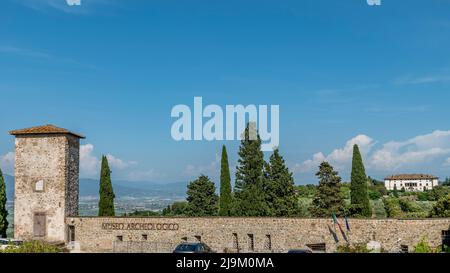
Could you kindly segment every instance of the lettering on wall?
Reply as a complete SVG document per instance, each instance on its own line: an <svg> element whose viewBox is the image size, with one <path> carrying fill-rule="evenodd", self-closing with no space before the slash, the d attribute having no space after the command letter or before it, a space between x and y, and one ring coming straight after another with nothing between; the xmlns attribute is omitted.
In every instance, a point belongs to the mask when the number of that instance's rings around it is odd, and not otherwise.
<svg viewBox="0 0 450 273"><path fill-rule="evenodd" d="M179 230L179 224L175 223L102 223L102 229L105 230L136 230L134 231L141 230L146 230L171 231L175 231Z"/></svg>

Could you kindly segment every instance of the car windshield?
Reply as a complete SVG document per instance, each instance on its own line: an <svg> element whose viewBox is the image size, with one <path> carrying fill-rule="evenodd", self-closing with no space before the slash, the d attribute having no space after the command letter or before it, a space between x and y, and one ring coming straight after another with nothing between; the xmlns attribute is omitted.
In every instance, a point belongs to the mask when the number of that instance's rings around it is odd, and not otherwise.
<svg viewBox="0 0 450 273"><path fill-rule="evenodd" d="M177 247L177 251L195 251L197 246L196 245L188 244L182 244Z"/></svg>

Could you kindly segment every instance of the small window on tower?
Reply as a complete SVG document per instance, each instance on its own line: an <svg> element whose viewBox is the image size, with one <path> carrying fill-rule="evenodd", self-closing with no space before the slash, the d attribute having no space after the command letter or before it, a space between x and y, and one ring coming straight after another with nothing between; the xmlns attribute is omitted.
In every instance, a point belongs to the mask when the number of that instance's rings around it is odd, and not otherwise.
<svg viewBox="0 0 450 273"><path fill-rule="evenodd" d="M35 191L38 192L43 192L44 190L44 181L42 180L40 180L36 182L35 185Z"/></svg>

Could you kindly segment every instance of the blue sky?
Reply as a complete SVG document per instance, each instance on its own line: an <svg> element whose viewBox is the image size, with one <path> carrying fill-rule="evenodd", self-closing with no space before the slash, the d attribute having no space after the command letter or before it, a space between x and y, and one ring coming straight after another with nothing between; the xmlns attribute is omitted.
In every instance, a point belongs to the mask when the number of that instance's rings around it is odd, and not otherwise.
<svg viewBox="0 0 450 273"><path fill-rule="evenodd" d="M156 1L82 0L82 6L68 6L64 0L5 0L0 10L0 133L0 156L2 169L7 173L12 173L14 142L7 132L12 129L50 123L87 135L82 145L81 177L98 177L98 160L103 153L109 155L115 179L170 182L190 180L202 172L217 180L219 168L218 157L222 143L228 146L231 166L236 166L238 142L176 142L171 138L170 129L174 120L170 115L171 108L178 104L192 105L194 96L202 96L205 104L280 104L280 149L299 184L317 182L313 174L321 160L328 160L348 179L352 143L361 144L368 174L380 178L393 173L408 172L430 173L443 177L450 176L450 126L448 122L450 92L450 0L383 1L380 7L369 7L364 0L333 1L327 0L284 1L260 0L194 1L166 0Z"/></svg>

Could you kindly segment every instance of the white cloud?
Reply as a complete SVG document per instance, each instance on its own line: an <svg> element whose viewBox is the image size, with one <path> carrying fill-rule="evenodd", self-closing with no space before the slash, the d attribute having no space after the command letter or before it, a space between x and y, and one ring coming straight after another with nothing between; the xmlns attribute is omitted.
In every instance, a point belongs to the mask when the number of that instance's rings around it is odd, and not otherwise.
<svg viewBox="0 0 450 273"><path fill-rule="evenodd" d="M98 175L100 171L100 161L94 154L93 156L94 146L91 144L87 144L85 145L81 145L80 148L80 175L83 177L91 177L98 176Z"/></svg>
<svg viewBox="0 0 450 273"><path fill-rule="evenodd" d="M430 134L422 135L401 142L393 141L384 144L382 148L374 152L369 162L370 166L379 170L396 170L402 167L419 163L423 163L450 154L450 131L436 131Z"/></svg>
<svg viewBox="0 0 450 273"><path fill-rule="evenodd" d="M137 162L133 161L125 161L119 158L117 158L110 154L109 154L105 157L107 157L109 165L113 168L120 170L126 169L127 168L131 166L137 165Z"/></svg>
<svg viewBox="0 0 450 273"><path fill-rule="evenodd" d="M425 164L430 164L436 161L440 161L439 165L446 165L450 166L450 158L445 159L450 153L450 131L435 131L429 134L421 135L402 141L390 141L379 146L377 146L375 141L371 138L365 135L359 135L348 141L343 148L336 149L329 154L325 156L323 152L319 152L313 155L311 159L295 165L294 170L297 173L308 173L316 170L322 161L329 161L337 170L349 172L351 167L352 155L352 146L357 143L360 149L367 169L389 173L403 169L414 169L423 170L419 168Z"/></svg>
<svg viewBox="0 0 450 273"><path fill-rule="evenodd" d="M359 135L346 142L345 147L336 149L326 156L321 152L314 154L312 158L294 166L294 172L309 172L317 169L320 164L324 161L328 162L338 169L345 168L347 164L351 161L353 152L353 147L356 143L358 145L363 156L367 155L375 144L373 139L365 135Z"/></svg>
<svg viewBox="0 0 450 273"><path fill-rule="evenodd" d="M8 152L7 154L0 156L0 168L3 170L1 171L9 175L14 175L14 171L15 153L13 152Z"/></svg>
<svg viewBox="0 0 450 273"><path fill-rule="evenodd" d="M90 144L80 145L80 176L82 177L95 178L99 176L101 164L101 159L94 155L94 145ZM138 164L134 161L126 161L116 157L108 153L107 157L109 165L112 170L117 170L122 171Z"/></svg>

